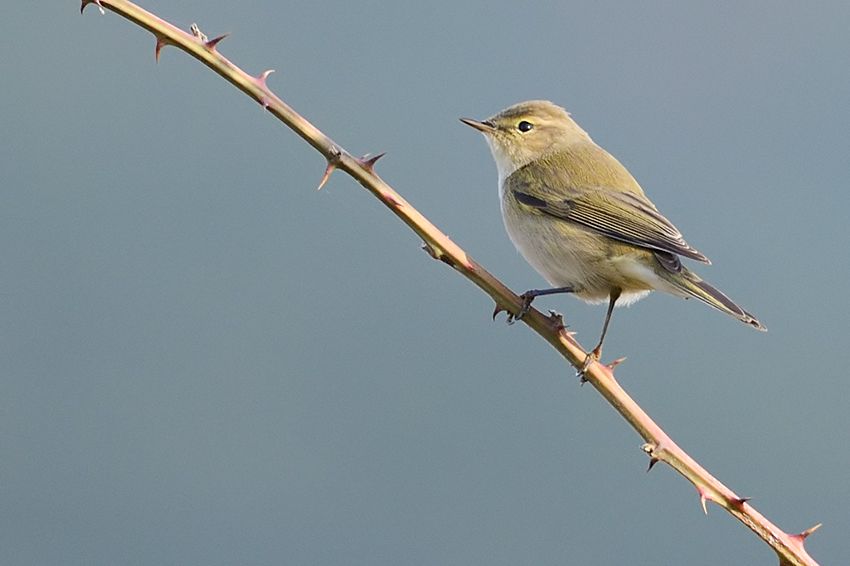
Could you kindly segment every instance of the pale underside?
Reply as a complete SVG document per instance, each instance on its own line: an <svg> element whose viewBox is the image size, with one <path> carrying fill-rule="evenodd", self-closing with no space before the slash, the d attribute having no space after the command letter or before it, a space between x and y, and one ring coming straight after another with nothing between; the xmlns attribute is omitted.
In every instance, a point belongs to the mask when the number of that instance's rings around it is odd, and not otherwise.
<svg viewBox="0 0 850 566"><path fill-rule="evenodd" d="M686 296L659 277L647 263L655 261L649 251L615 242L609 238L578 226L570 226L569 235L564 235L564 221L516 208L506 209L503 205L503 216L506 229L513 243L529 264L554 287L571 287L578 298L590 303L607 303L614 283L623 290L616 306L626 306L646 296L653 290L660 290L679 296ZM607 250L598 253L593 250Z"/></svg>

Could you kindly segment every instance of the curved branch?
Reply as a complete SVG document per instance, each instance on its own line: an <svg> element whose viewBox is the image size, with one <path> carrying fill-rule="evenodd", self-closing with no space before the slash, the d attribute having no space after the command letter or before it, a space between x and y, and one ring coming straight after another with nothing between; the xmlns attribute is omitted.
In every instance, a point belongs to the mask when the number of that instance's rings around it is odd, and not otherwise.
<svg viewBox="0 0 850 566"><path fill-rule="evenodd" d="M496 313L503 309L516 314L522 306L522 300L500 281L488 272L374 173L374 164L380 156L358 158L351 155L291 108L267 87L266 79L271 71L266 71L255 77L247 74L218 52L217 47L226 35L209 40L195 25L189 34L126 0L82 0L81 12L89 4L96 4L101 10L108 9L153 33L156 39L156 59L164 46L174 46L193 56L260 104L323 155L329 163L319 185L320 189L335 169L343 170L381 201L425 242L425 248L434 258L445 262L491 297L496 303ZM777 553L781 565L818 566L804 548L804 541L820 524L799 534L788 534L768 520L751 505L711 475L672 440L622 388L613 377L614 364L591 363L583 376L635 430L646 441L642 448L650 458L649 469L659 462L665 462L695 486L704 510L708 501L719 505L749 528ZM582 368L587 354L564 327L560 315L547 316L533 308L521 320L551 345L576 369Z"/></svg>

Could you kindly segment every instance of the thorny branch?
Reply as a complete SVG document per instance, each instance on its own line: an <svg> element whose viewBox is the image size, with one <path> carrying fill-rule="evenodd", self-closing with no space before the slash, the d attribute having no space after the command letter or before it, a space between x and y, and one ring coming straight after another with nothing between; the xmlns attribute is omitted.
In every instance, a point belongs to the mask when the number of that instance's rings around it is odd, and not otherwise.
<svg viewBox="0 0 850 566"><path fill-rule="evenodd" d="M516 314L522 306L521 299L482 267L374 173L374 165L382 155L354 157L293 110L267 87L267 78L274 71L268 70L255 77L247 74L218 52L218 44L228 36L222 35L210 40L194 24L189 34L126 0L82 0L81 13L89 3L97 5L101 12L110 10L151 32L156 38L155 56L158 61L163 46L174 46L193 56L255 100L323 155L328 162L319 184L320 189L336 169L346 172L382 202L424 240L424 249L434 258L445 262L491 297L496 303L496 314L503 310ZM666 463L692 483L696 488L704 512L709 501L719 505L749 528L777 553L781 566L818 566L804 548L804 540L818 528L819 524L798 534L788 534L760 514L746 499L738 496L710 474L676 444L637 404L620 386L614 377L613 370L619 360L607 365L592 362L582 375L625 419L646 442L641 447L649 457L649 470L658 462ZM547 316L532 308L521 320L549 343L576 369L582 369L587 354L565 329L560 316L553 313Z"/></svg>

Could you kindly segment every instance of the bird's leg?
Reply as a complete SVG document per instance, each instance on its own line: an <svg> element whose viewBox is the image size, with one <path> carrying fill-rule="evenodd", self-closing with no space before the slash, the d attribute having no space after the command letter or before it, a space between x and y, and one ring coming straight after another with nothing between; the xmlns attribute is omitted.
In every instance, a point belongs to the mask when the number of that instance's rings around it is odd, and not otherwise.
<svg viewBox="0 0 850 566"><path fill-rule="evenodd" d="M516 321L521 320L528 312L534 299L539 296L550 295L554 294L571 293L575 290L571 287L555 287L557 288L541 289L534 289L524 292L520 297L522 301L522 306L517 314L508 316L508 324L512 324Z"/></svg>
<svg viewBox="0 0 850 566"><path fill-rule="evenodd" d="M603 343L607 332L614 307L621 294L622 290L618 288L614 288L610 293L609 298L609 303L600 338L598 343L596 346L587 356L580 372L582 375L592 361L596 361L600 360Z"/></svg>

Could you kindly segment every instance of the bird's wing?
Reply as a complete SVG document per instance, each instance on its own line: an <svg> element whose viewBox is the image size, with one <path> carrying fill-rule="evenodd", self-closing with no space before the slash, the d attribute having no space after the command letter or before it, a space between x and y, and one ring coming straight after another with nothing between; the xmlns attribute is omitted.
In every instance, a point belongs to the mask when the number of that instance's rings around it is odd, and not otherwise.
<svg viewBox="0 0 850 566"><path fill-rule="evenodd" d="M617 240L654 251L667 252L710 264L707 257L689 245L675 226L662 215L642 193L632 190L615 192L609 187L602 186L577 188L569 184L569 179L557 172L557 167L540 167L520 175L513 174L506 182L507 187L520 203L562 220L575 223Z"/></svg>

